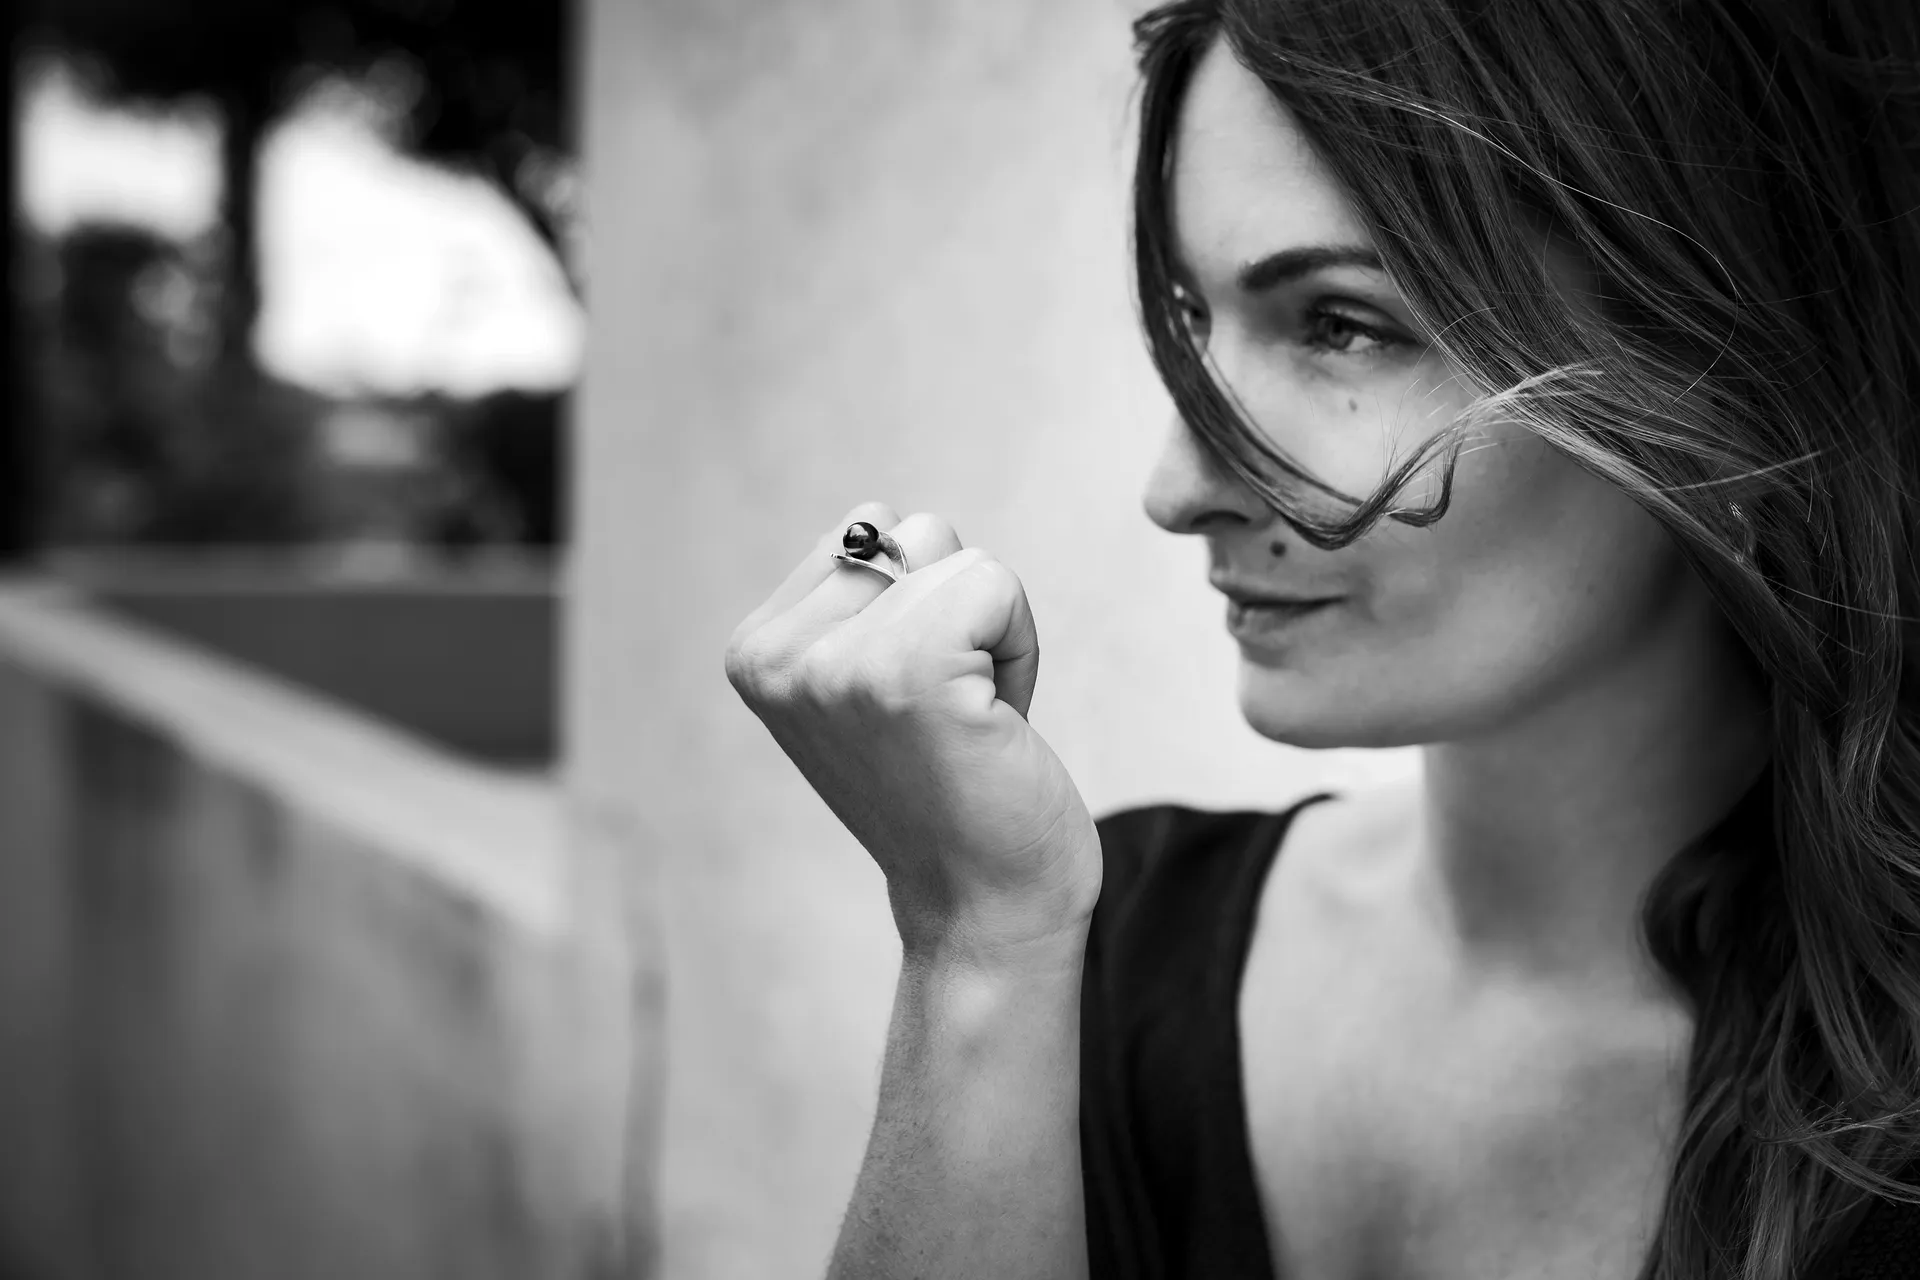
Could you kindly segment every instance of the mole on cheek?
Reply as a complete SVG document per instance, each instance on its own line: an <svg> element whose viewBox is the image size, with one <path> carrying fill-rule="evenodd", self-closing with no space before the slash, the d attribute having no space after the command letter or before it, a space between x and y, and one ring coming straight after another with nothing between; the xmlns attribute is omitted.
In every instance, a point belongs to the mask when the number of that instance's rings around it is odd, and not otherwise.
<svg viewBox="0 0 1920 1280"><path fill-rule="evenodd" d="M1350 412L1357 412L1357 400L1350 397L1348 401L1348 407Z"/></svg>

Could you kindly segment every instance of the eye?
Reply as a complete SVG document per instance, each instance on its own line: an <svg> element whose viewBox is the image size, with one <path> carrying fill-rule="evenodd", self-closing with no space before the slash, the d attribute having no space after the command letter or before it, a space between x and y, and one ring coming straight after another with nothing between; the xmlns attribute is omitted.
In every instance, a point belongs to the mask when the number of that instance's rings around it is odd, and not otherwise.
<svg viewBox="0 0 1920 1280"><path fill-rule="evenodd" d="M1308 311L1306 325L1306 341L1309 346L1332 353L1362 355L1405 343L1403 339L1381 327L1369 324L1344 313L1321 306Z"/></svg>

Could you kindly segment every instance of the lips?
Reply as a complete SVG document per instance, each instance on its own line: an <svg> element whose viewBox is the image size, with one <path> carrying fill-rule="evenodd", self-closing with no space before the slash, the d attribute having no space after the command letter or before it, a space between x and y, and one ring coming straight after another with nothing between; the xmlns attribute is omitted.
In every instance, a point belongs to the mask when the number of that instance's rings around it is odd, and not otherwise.
<svg viewBox="0 0 1920 1280"><path fill-rule="evenodd" d="M1295 647L1300 630L1316 624L1315 620L1331 615L1337 607L1337 599L1306 603L1243 603L1230 597L1226 620L1228 630L1241 645L1244 653L1276 655L1284 659Z"/></svg>
<svg viewBox="0 0 1920 1280"><path fill-rule="evenodd" d="M1214 577L1210 583L1230 600L1226 619L1228 630L1242 646L1243 652L1258 661L1288 661L1297 641L1297 630L1332 612L1332 607L1345 597L1284 590L1253 581Z"/></svg>
<svg viewBox="0 0 1920 1280"><path fill-rule="evenodd" d="M1302 608L1331 602L1341 597L1287 592L1230 581L1214 579L1212 585L1236 604L1243 607L1273 606Z"/></svg>

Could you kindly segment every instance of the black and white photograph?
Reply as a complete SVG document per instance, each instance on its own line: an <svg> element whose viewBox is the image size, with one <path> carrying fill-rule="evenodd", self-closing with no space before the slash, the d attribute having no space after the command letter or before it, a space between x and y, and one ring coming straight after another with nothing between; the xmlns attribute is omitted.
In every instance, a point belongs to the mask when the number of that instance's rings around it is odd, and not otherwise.
<svg viewBox="0 0 1920 1280"><path fill-rule="evenodd" d="M0 422L0 1280L1920 1280L1920 2L1865 0L27 0L9 11L9 407Z"/></svg>

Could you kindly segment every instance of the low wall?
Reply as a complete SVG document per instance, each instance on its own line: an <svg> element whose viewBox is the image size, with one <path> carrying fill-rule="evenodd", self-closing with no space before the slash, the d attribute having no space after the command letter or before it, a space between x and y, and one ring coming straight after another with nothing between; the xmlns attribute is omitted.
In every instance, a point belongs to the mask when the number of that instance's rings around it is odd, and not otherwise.
<svg viewBox="0 0 1920 1280"><path fill-rule="evenodd" d="M543 782L466 764L329 702L91 609L65 590L19 581L0 585L0 1136L0 1275L38 1280L410 1280L624 1276L622 1171L630 1011L617 932L592 909L598 898L567 854L559 801Z"/></svg>
<svg viewBox="0 0 1920 1280"><path fill-rule="evenodd" d="M96 554L64 553L57 562L60 578L84 587L90 598L109 610L296 683L451 750L502 767L549 769L557 753L558 603L555 567L540 557L491 555L407 564L385 572L356 571L336 553L236 547L179 551L119 548Z"/></svg>

